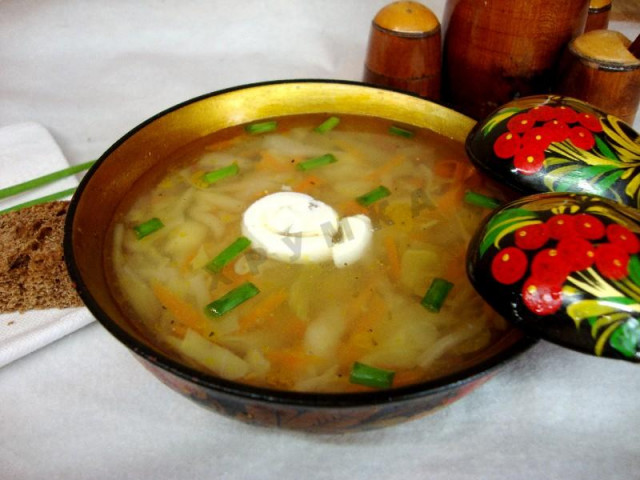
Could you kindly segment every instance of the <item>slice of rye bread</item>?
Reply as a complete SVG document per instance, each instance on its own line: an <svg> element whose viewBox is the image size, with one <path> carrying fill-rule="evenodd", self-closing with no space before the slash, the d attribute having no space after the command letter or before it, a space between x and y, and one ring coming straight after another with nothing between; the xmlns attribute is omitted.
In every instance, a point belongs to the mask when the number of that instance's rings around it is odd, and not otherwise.
<svg viewBox="0 0 640 480"><path fill-rule="evenodd" d="M0 216L0 312L11 312L50 308L65 308L83 305L68 274L64 261L63 246L63 229L69 201L56 201L33 206L5 214Z"/></svg>

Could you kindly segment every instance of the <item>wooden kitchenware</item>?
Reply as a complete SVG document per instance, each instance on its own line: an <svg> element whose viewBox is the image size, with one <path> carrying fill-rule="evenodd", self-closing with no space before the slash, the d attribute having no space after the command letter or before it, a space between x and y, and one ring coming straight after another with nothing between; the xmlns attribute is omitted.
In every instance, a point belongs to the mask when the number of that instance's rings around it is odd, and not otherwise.
<svg viewBox="0 0 640 480"><path fill-rule="evenodd" d="M563 0L557 3L546 0L447 0L443 24L445 31L443 62L443 98L446 104L474 118L482 118L498 107L515 98L529 95L549 92L554 82L556 67L567 44L584 30L590 0Z"/></svg>
<svg viewBox="0 0 640 480"><path fill-rule="evenodd" d="M634 53L636 46L640 47L640 35L634 44L620 32L606 30L594 30L578 37L570 43L563 66L560 70L560 82L558 93L580 99L620 118L630 124L634 121L640 100L640 51Z"/></svg>
<svg viewBox="0 0 640 480"><path fill-rule="evenodd" d="M612 0L591 0L590 2L586 24L584 32L586 32L594 30L607 29L612 6Z"/></svg>
<svg viewBox="0 0 640 480"><path fill-rule="evenodd" d="M387 5L378 12L372 22L365 65L364 81L376 85L390 87L410 92L431 100L440 100L441 64L441 29L439 21L432 11L420 3L412 1L399 1Z"/></svg>

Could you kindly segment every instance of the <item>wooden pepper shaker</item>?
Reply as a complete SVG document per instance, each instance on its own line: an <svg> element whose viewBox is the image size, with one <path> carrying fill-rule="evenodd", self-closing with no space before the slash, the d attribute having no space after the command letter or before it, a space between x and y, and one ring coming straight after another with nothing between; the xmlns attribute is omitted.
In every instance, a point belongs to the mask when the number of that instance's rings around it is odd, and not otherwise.
<svg viewBox="0 0 640 480"><path fill-rule="evenodd" d="M612 6L612 0L591 0L590 2L586 24L585 29L585 33L594 30L607 29L608 27L610 14Z"/></svg>
<svg viewBox="0 0 640 480"><path fill-rule="evenodd" d="M365 64L364 81L378 85L395 88L413 93L436 102L440 97L441 55L441 30L439 21L430 9L415 1L398 1L383 7L377 14L372 22Z"/></svg>
<svg viewBox="0 0 640 480"><path fill-rule="evenodd" d="M630 124L634 121L640 99L640 35L634 43L621 33L609 30L595 30L583 34L570 43L564 64L560 71L561 82L558 88L558 93L580 99L620 118Z"/></svg>
<svg viewBox="0 0 640 480"><path fill-rule="evenodd" d="M537 94L549 93L554 85L557 66L567 45L571 39L583 33L590 0L447 0L443 23L444 28L443 73L443 100L449 106L476 119L484 118L497 108L515 98Z"/></svg>

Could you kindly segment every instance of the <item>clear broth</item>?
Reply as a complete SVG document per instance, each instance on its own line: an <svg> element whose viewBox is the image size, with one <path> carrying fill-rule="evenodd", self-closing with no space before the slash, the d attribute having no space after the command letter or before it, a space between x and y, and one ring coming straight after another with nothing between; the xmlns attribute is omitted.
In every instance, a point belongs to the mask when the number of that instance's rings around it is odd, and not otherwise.
<svg viewBox="0 0 640 480"><path fill-rule="evenodd" d="M249 135L241 125L204 138L173 156L140 181L122 203L111 227L111 254L106 258L113 291L121 306L163 348L197 368L228 379L274 389L319 392L351 392L372 388L350 382L351 367L356 362L395 372L392 388L453 373L481 360L508 331L505 321L491 310L474 291L465 275L466 246L487 210L464 202L464 193L469 190L502 199L502 193L480 175L468 161L461 144L425 129L399 126L414 133L408 138L390 133L391 121L376 118L342 115L338 126L325 134L313 130L329 116L313 114L278 118L276 131ZM331 261L317 264L293 264L269 259L249 247L216 275L203 267L241 234L242 213L259 197L281 191L301 191L333 207L341 217L364 212L371 219L374 231L372 244L363 258L346 268L336 268ZM244 282L252 282L261 292L222 316L214 318L205 314L205 306ZM429 312L420 302L434 278L443 278L455 284L439 313ZM200 181L203 173L237 163L240 173L207 186ZM339 161L307 172L295 168L299 162L332 152ZM366 208L354 198L383 184L392 194ZM165 227L141 239L136 238L133 227L153 217L161 218Z"/></svg>

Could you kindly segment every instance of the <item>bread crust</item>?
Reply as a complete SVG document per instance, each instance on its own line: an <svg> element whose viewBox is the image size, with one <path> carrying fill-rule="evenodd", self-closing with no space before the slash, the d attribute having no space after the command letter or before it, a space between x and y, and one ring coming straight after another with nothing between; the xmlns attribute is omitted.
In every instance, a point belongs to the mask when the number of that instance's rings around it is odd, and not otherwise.
<svg viewBox="0 0 640 480"><path fill-rule="evenodd" d="M67 308L83 305L68 274L64 260L63 244L65 219L69 205L69 201L56 201L33 206L5 214L0 216L0 312L21 312L34 309L59 308Z"/></svg>

